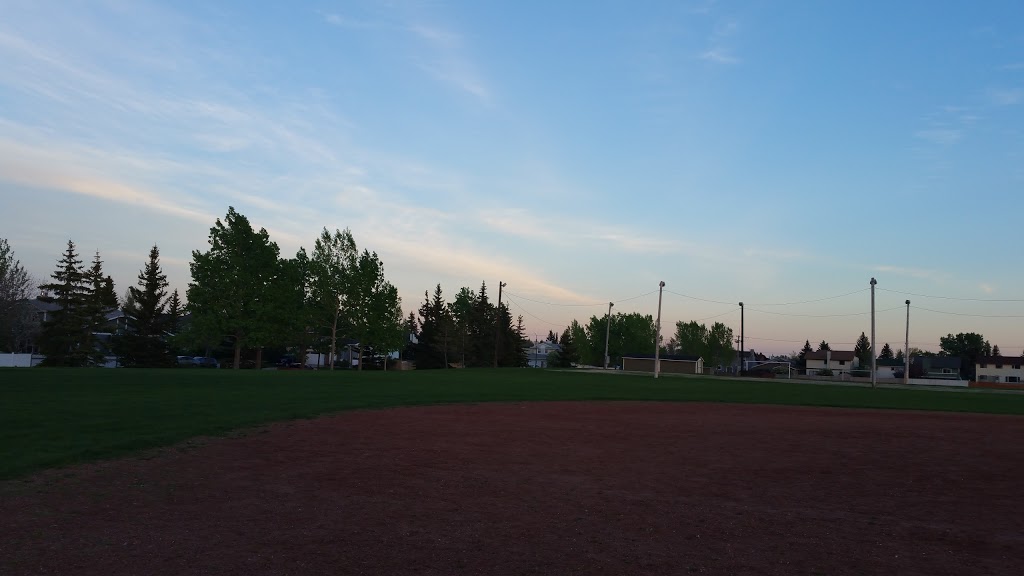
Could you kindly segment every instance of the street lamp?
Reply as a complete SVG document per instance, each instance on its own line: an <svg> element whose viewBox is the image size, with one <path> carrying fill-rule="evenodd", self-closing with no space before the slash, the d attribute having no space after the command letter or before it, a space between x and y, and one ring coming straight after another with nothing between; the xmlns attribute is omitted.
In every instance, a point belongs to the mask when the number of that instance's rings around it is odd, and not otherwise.
<svg viewBox="0 0 1024 576"><path fill-rule="evenodd" d="M604 369L607 370L609 363L609 347L610 325L610 313L613 306L613 302L609 302L608 306L608 310L606 324L606 342L604 354Z"/></svg>
<svg viewBox="0 0 1024 576"><path fill-rule="evenodd" d="M659 296L655 340L655 353L654 374L654 378L657 379L660 371L660 323L662 299L662 292L665 285L665 281L659 281Z"/></svg>

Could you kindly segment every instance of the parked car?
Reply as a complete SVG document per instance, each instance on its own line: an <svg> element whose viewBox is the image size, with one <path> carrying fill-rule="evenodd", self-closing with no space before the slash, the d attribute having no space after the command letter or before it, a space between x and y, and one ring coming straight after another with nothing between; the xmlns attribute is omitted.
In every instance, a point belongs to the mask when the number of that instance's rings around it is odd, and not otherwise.
<svg viewBox="0 0 1024 576"><path fill-rule="evenodd" d="M193 357L185 356L176 356L176 365L184 367L191 367L195 365Z"/></svg>
<svg viewBox="0 0 1024 576"><path fill-rule="evenodd" d="M215 358L209 357L195 356L197 357L193 357L193 365L198 367L207 368L219 368L219 362Z"/></svg>

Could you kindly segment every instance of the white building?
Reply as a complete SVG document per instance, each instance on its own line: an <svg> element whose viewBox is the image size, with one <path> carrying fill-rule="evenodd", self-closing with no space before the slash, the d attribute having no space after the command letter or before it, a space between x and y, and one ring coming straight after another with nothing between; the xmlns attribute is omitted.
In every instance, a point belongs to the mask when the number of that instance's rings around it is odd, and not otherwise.
<svg viewBox="0 0 1024 576"><path fill-rule="evenodd" d="M1021 383L1024 379L1024 371L1021 366L1024 361L1021 357L984 356L978 358L975 365L976 373L976 380L980 382L1009 383Z"/></svg>

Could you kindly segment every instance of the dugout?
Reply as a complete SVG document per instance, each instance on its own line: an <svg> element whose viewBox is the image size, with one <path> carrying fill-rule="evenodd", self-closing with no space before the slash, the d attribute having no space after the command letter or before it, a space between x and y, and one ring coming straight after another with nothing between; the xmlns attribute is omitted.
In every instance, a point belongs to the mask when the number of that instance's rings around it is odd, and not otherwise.
<svg viewBox="0 0 1024 576"><path fill-rule="evenodd" d="M704 365L702 357L696 356L674 355L664 355L659 358L660 367L659 372L665 374L703 374ZM648 372L654 373L655 359L653 354L649 355L630 355L622 357L622 371Z"/></svg>

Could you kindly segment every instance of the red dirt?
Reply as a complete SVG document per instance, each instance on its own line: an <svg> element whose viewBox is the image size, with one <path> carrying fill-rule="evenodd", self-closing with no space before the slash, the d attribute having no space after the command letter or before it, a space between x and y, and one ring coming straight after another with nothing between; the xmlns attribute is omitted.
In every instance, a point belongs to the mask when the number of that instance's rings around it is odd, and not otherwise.
<svg viewBox="0 0 1024 576"><path fill-rule="evenodd" d="M177 447L147 456L85 466L0 485L0 574L299 574L922 574L1020 574L1024 565L1024 417L733 405L632 403L532 403L447 406L347 413L315 420L278 424L246 436Z"/></svg>

